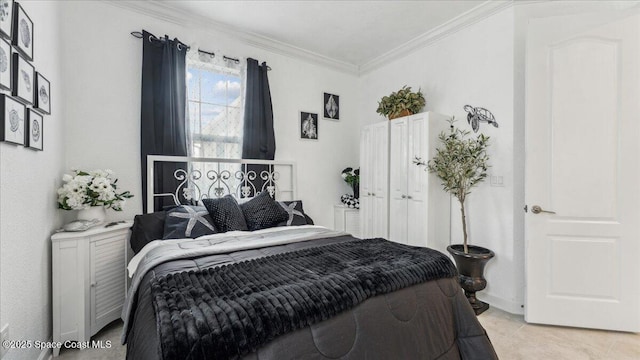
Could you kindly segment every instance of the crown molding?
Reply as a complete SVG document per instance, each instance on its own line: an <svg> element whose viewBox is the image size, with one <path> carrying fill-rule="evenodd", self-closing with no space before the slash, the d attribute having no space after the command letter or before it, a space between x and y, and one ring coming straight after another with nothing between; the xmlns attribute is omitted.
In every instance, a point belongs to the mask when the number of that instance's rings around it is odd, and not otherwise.
<svg viewBox="0 0 640 360"><path fill-rule="evenodd" d="M101 0L105 3L132 11L158 19L189 28L218 33L222 33L230 37L252 46L281 55L300 59L349 74L357 76L365 74L436 42L484 19L517 3L512 0L488 0L447 22L402 44L395 48L359 66L354 64L332 58L261 35L214 21L198 14L190 13L161 1L147 0ZM519 0L523 3L530 3L535 1Z"/></svg>
<svg viewBox="0 0 640 360"><path fill-rule="evenodd" d="M363 75L411 53L415 51L430 45L459 31L482 20L507 8L514 4L513 0L506 0L492 1L488 0L445 23L402 44L391 50L367 62L359 67L359 75Z"/></svg>
<svg viewBox="0 0 640 360"><path fill-rule="evenodd" d="M358 66L353 64L335 59L301 48L229 25L219 23L198 14L193 14L160 1L144 0L101 0L111 5L143 14L154 18L190 28L217 33L223 33L246 44L281 55L300 59L356 76L358 75ZM132 31L139 31L139 29L132 29Z"/></svg>

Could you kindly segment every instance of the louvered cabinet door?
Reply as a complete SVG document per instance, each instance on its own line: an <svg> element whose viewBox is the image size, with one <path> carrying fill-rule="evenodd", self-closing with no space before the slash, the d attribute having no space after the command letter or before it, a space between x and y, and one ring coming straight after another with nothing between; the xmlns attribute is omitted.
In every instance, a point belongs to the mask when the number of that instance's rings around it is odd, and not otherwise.
<svg viewBox="0 0 640 360"><path fill-rule="evenodd" d="M90 249L90 308L91 330L92 335L96 333L103 327L114 320L120 318L125 296L125 249L128 233L117 232L103 237L98 238L91 242Z"/></svg>

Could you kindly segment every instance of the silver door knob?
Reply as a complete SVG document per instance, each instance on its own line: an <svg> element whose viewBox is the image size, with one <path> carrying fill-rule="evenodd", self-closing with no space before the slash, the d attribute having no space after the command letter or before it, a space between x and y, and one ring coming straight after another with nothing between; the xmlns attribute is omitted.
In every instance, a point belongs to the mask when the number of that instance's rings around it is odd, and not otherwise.
<svg viewBox="0 0 640 360"><path fill-rule="evenodd" d="M532 213L536 214L543 213L556 214L556 212L552 211L545 210L540 207L541 206L535 205L531 208Z"/></svg>
<svg viewBox="0 0 640 360"><path fill-rule="evenodd" d="M407 199L412 199L412 196L409 196L408 194Z"/></svg>
<svg viewBox="0 0 640 360"><path fill-rule="evenodd" d="M401 198L404 199L407 197L407 196L403 194L402 196L401 194Z"/></svg>
<svg viewBox="0 0 640 360"><path fill-rule="evenodd" d="M375 193L371 193L371 196L375 196Z"/></svg>

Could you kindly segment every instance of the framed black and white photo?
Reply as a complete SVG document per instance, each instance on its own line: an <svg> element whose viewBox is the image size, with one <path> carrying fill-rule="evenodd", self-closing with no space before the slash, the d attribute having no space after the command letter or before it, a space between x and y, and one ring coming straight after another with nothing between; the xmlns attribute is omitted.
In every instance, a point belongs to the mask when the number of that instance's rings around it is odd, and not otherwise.
<svg viewBox="0 0 640 360"><path fill-rule="evenodd" d="M26 109L25 105L21 103L12 97L4 94L0 94L0 114L2 125L0 128L0 140L3 141L21 145L25 145L25 119Z"/></svg>
<svg viewBox="0 0 640 360"><path fill-rule="evenodd" d="M34 100L34 82L35 68L20 54L14 52L13 65L12 90L12 95L16 97L20 100L29 105L33 104Z"/></svg>
<svg viewBox="0 0 640 360"><path fill-rule="evenodd" d="M324 111L324 119L339 120L340 113L339 96L334 94L324 93L324 101L323 105Z"/></svg>
<svg viewBox="0 0 640 360"><path fill-rule="evenodd" d="M28 109L28 116L26 124L27 143L25 144L30 148L42 151L43 149L43 115L42 115L32 109Z"/></svg>
<svg viewBox="0 0 640 360"><path fill-rule="evenodd" d="M0 89L7 90L11 90L12 72L12 53L11 46L8 42L3 39L0 39Z"/></svg>
<svg viewBox="0 0 640 360"><path fill-rule="evenodd" d="M35 98L34 109L38 110L46 114L51 114L51 107L50 103L51 99L50 90L50 82L40 73L36 71L35 90Z"/></svg>
<svg viewBox="0 0 640 360"><path fill-rule="evenodd" d="M12 42L16 49L22 53L29 61L33 60L34 25L30 18L19 3L14 3L14 16Z"/></svg>
<svg viewBox="0 0 640 360"><path fill-rule="evenodd" d="M0 0L0 36L8 39L12 39L13 20L14 12L14 0Z"/></svg>
<svg viewBox="0 0 640 360"><path fill-rule="evenodd" d="M318 114L300 111L300 135L301 139L305 139L318 140Z"/></svg>

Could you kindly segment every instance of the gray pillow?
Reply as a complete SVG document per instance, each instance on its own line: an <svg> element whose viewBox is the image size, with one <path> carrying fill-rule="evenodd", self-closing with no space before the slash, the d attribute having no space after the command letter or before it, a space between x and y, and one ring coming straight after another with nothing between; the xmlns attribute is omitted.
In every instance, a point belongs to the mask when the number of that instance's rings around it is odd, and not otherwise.
<svg viewBox="0 0 640 360"><path fill-rule="evenodd" d="M215 227L207 209L201 206L194 206L184 205L175 208L167 212L165 218L163 239L197 238L197 237L216 233Z"/></svg>
<svg viewBox="0 0 640 360"><path fill-rule="evenodd" d="M234 197L230 195L227 195L221 198L207 199L202 200L204 205L208 211L214 223L214 226L218 232L224 232L237 230L241 230L245 231L248 230L243 214Z"/></svg>
<svg viewBox="0 0 640 360"><path fill-rule="evenodd" d="M252 231L268 228L275 226L279 223L288 220L289 216L288 212L265 191L263 191L252 199L245 203L240 205L240 207L244 216L248 229Z"/></svg>

